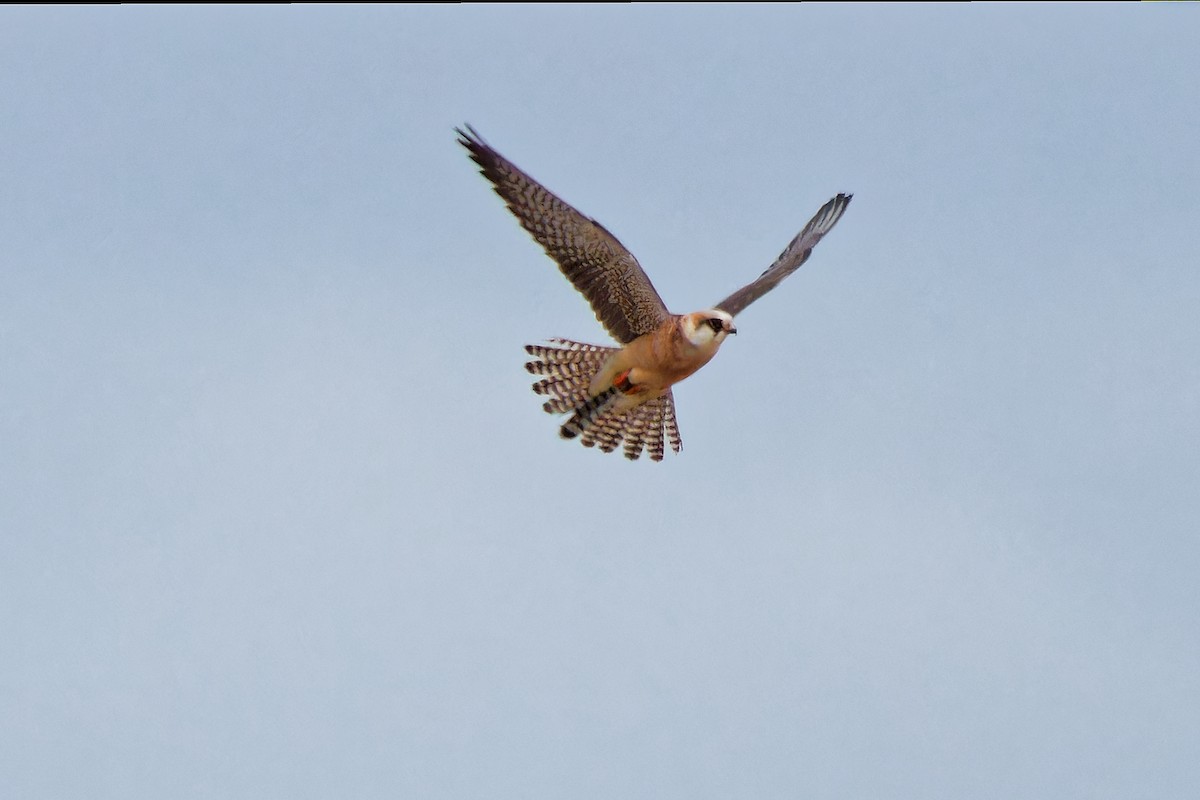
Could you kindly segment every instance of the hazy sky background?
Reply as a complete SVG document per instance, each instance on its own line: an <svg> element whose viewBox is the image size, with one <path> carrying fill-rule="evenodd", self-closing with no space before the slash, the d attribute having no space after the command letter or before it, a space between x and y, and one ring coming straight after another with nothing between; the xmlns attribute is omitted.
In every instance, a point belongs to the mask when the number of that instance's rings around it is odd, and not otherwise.
<svg viewBox="0 0 1200 800"><path fill-rule="evenodd" d="M15 798L1197 798L1200 788L1200 5L1053 6L2 8L0 26L0 796ZM452 136L464 121L563 198L604 223L635 253L674 312L703 309L759 274L828 197L853 191L854 204L803 269L746 312L717 359L676 390L684 453L638 464L562 441L530 388L522 345L556 335L605 342L589 308L509 215Z"/></svg>

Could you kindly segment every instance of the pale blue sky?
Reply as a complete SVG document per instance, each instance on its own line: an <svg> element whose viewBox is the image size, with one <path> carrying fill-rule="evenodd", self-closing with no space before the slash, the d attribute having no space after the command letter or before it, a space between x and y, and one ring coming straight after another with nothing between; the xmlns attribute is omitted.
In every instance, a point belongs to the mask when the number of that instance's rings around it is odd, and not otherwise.
<svg viewBox="0 0 1200 800"><path fill-rule="evenodd" d="M18 798L1179 798L1200 797L1200 146L1200 4L1052 6L6 8L0 11L0 694L0 796ZM638 257L673 311L703 309L759 273L828 197L853 191L851 209L802 270L746 312L718 358L676 390L685 451L654 465L562 443L523 372L523 345L555 335L604 342L590 310L510 216L453 139L464 121L563 198L605 223Z"/></svg>

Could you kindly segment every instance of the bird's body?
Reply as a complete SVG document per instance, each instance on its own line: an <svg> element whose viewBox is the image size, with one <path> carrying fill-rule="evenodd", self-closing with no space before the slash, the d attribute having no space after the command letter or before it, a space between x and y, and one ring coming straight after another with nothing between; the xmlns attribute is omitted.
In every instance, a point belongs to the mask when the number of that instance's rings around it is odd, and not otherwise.
<svg viewBox="0 0 1200 800"><path fill-rule="evenodd" d="M731 327L715 330L707 324L708 317L703 311L687 315L673 316L649 333L641 335L614 353L592 379L589 386L590 394L595 395L614 385L627 397L643 402L661 396L674 384L684 380L710 361L717 352L727 333L736 332ZM635 402L625 407L632 408Z"/></svg>
<svg viewBox="0 0 1200 800"><path fill-rule="evenodd" d="M547 345L528 345L525 350L535 358L526 364L526 370L543 378L534 384L534 392L551 396L544 406L547 412L572 414L559 431L564 438L579 438L583 444L610 451L624 443L625 455L635 460L645 448L653 460L662 460L664 434L677 453L681 448L671 388L711 361L728 335L737 333L732 317L805 262L813 247L839 220L852 196L841 194L829 201L764 274L708 310L679 315L670 313L634 257L603 226L572 208L497 153L468 126L466 133L458 129L460 141L517 218L591 304L597 317L622 346L611 348L558 339Z"/></svg>

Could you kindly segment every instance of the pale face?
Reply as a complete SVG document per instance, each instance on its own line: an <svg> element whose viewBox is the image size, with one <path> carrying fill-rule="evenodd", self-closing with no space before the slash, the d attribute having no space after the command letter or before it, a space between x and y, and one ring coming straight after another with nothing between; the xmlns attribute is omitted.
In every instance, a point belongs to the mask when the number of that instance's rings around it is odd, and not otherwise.
<svg viewBox="0 0 1200 800"><path fill-rule="evenodd" d="M729 334L736 334L732 316L726 312L718 309L714 309L705 311L695 312L684 316L682 325L684 333L690 343L697 347L712 346L719 346Z"/></svg>

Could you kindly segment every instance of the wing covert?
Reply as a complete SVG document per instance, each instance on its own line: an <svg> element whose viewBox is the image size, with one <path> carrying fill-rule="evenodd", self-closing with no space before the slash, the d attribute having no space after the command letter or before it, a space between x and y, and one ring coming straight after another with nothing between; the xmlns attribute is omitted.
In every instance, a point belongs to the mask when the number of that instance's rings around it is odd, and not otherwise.
<svg viewBox="0 0 1200 800"><path fill-rule="evenodd" d="M469 124L465 131L456 128L458 139L517 219L558 265L561 271L584 296L605 328L622 344L655 329L671 315L634 256L601 224L584 215L552 193L489 146Z"/></svg>
<svg viewBox="0 0 1200 800"><path fill-rule="evenodd" d="M776 286L785 278L797 270L810 256L813 248L836 224L844 213L853 195L839 194L824 205L791 242L768 269L754 281L738 290L717 304L715 308L723 310L732 315L736 315Z"/></svg>

